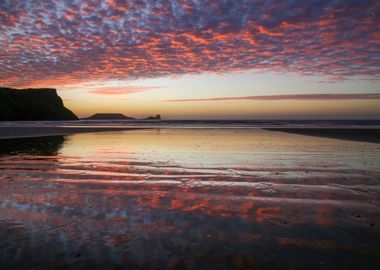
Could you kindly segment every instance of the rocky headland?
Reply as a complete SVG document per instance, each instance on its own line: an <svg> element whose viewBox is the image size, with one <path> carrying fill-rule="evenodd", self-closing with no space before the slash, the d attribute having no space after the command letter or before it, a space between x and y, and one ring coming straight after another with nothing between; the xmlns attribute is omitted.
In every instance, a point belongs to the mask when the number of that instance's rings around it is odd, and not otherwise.
<svg viewBox="0 0 380 270"><path fill-rule="evenodd" d="M78 117L74 113L64 106L62 99L58 95L56 89L49 88L33 89L23 89L1 88L0 86L0 121L24 121L57 120L78 120Z"/></svg>

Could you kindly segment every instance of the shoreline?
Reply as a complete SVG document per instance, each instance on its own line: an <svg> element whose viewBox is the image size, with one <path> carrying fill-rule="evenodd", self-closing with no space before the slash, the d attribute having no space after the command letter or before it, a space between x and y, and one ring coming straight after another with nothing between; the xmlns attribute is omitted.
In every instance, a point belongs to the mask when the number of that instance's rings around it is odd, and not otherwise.
<svg viewBox="0 0 380 270"><path fill-rule="evenodd" d="M5 139L30 138L40 137L57 136L72 135L70 134L82 133L103 132L118 131L135 130L146 129L146 127L28 127L12 127L0 126L0 140Z"/></svg>
<svg viewBox="0 0 380 270"><path fill-rule="evenodd" d="M7 139L30 138L56 136L62 136L80 133L105 132L118 131L134 130L149 129L154 127L130 127L132 126L124 127L77 127L45 127L41 126L37 127L27 126L0 126L0 140ZM270 128L256 127L259 129L276 132L283 132L301 135L344 140L367 142L376 143L380 143L380 129L374 128L319 128L307 127L303 128L295 127L268 127Z"/></svg>
<svg viewBox="0 0 380 270"><path fill-rule="evenodd" d="M283 132L301 135L319 137L334 139L339 139L344 140L365 142L380 143L380 129L374 128L289 128L283 127L285 128L264 128L265 130L279 132Z"/></svg>

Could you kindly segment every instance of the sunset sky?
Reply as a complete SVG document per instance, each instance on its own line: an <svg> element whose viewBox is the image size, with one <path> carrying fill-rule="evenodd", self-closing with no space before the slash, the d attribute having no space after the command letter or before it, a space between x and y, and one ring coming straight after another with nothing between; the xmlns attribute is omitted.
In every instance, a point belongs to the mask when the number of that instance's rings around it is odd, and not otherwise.
<svg viewBox="0 0 380 270"><path fill-rule="evenodd" d="M218 119L355 118L380 119L380 1L376 0L277 0L85 0L0 0L0 86L20 88L31 87L56 87L66 105L81 117L100 112L123 113L130 116L141 117L159 113L166 119Z"/></svg>

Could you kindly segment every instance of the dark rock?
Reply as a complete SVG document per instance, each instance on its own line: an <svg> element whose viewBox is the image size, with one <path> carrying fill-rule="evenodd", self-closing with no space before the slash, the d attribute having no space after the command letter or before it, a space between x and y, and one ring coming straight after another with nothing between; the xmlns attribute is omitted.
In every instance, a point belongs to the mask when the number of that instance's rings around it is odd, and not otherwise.
<svg viewBox="0 0 380 270"><path fill-rule="evenodd" d="M161 118L160 114L157 114L157 115L153 117L154 116L150 116L142 120L161 120Z"/></svg>
<svg viewBox="0 0 380 270"><path fill-rule="evenodd" d="M78 120L77 116L71 111L65 107L61 98L57 94L56 89L43 88L41 89L21 89L1 88L0 86L0 121L25 121L48 120Z"/></svg>
<svg viewBox="0 0 380 270"><path fill-rule="evenodd" d="M135 120L134 118L126 116L120 113L97 113L87 118L83 118L86 120Z"/></svg>

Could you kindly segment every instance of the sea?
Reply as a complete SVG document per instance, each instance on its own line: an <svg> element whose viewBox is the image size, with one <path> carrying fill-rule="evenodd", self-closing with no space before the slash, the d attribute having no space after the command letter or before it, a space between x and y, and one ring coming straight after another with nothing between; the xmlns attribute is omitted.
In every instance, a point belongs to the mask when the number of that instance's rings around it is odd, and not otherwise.
<svg viewBox="0 0 380 270"><path fill-rule="evenodd" d="M168 128L172 127L183 128L194 128L198 127L207 128L217 128L221 127L228 128L273 128L277 127L322 128L380 128L380 120L163 120L159 121L155 120L151 121L145 120L81 120L77 121L13 121L9 122L5 121L0 122L0 126L80 126L113 126L111 127L120 126L132 126L143 127L150 126Z"/></svg>

